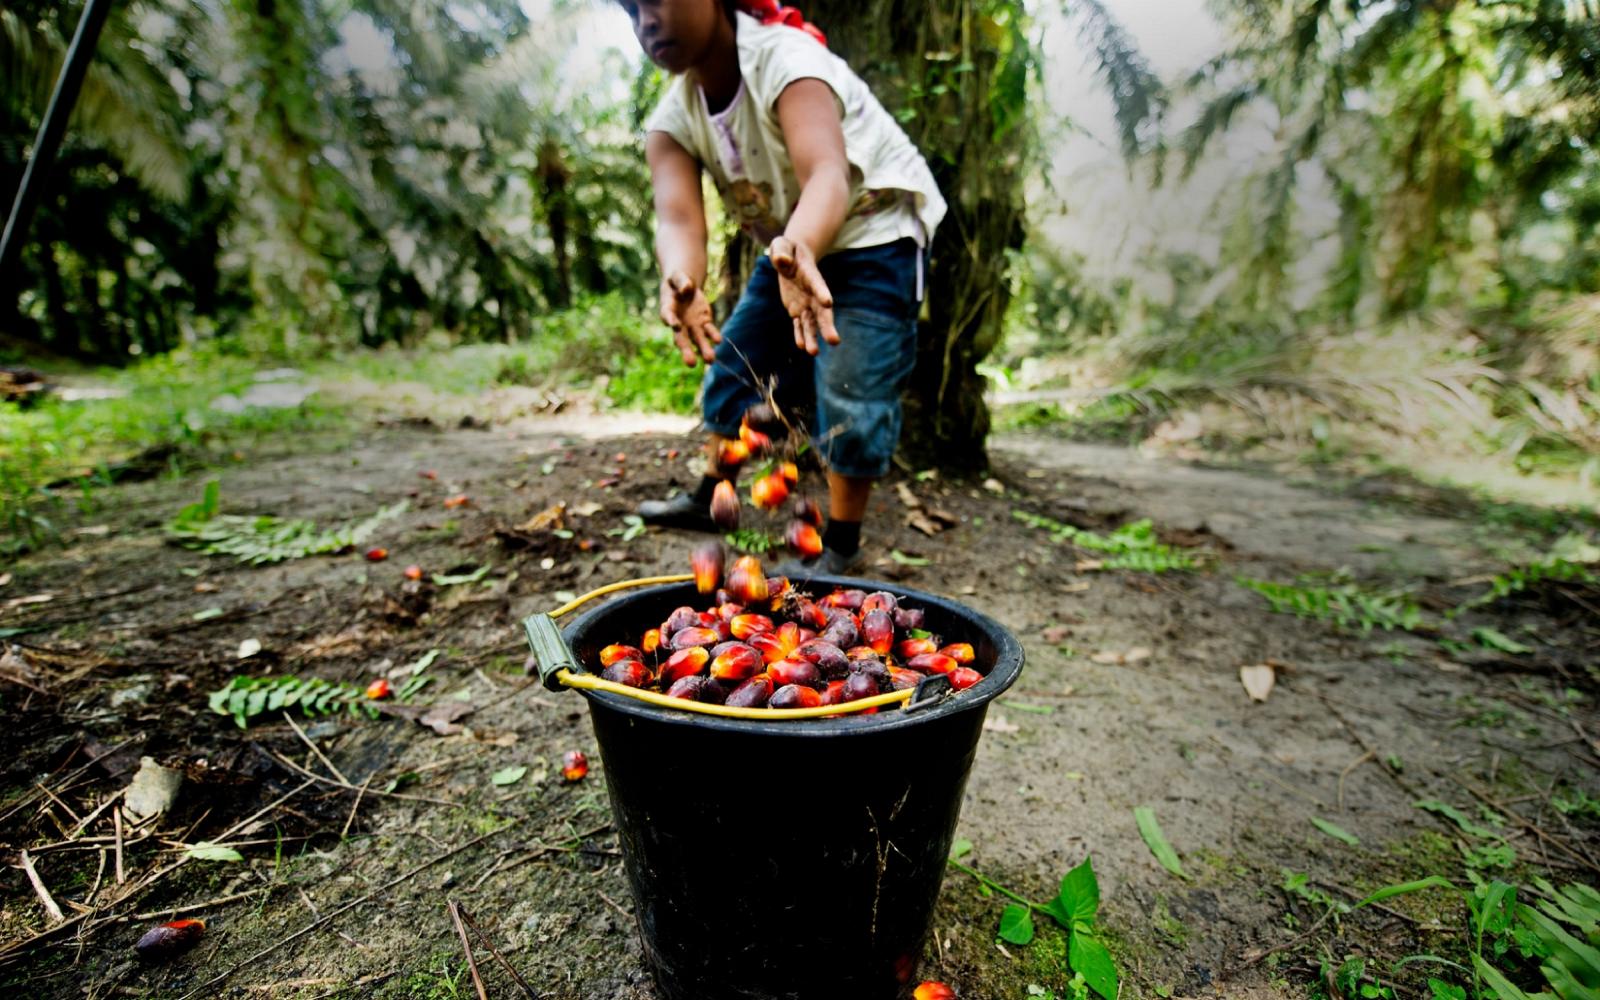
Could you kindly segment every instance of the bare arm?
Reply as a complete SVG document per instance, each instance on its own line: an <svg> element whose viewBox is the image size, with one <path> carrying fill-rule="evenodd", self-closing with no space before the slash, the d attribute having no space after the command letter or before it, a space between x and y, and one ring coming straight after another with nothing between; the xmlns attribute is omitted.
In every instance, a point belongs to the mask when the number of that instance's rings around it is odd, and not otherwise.
<svg viewBox="0 0 1600 1000"><path fill-rule="evenodd" d="M714 359L713 347L722 338L711 318L711 310L703 291L707 265L707 231L698 162L675 140L664 132L649 132L646 141L646 156L651 172L656 212L656 253L663 278L660 294L660 314L663 322L672 328L685 364L693 367L697 355L709 364Z"/></svg>
<svg viewBox="0 0 1600 1000"><path fill-rule="evenodd" d="M771 256L780 276L780 293L794 324L795 344L815 356L819 334L830 345L840 341L832 318L832 296L816 265L817 258L826 254L849 212L850 178L838 103L832 89L819 79L800 79L783 89L775 108L802 193L782 237L772 242Z"/></svg>

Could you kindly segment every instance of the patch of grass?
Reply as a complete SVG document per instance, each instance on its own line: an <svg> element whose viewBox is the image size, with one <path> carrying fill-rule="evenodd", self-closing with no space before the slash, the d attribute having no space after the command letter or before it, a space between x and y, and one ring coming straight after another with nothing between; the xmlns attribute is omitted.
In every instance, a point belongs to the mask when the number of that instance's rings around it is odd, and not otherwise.
<svg viewBox="0 0 1600 1000"><path fill-rule="evenodd" d="M1047 517L1015 509L1012 516L1026 525L1048 531L1056 544L1066 543L1106 556L1100 562L1100 568L1129 570L1138 572L1161 573L1176 570L1192 570L1200 567L1200 560L1185 551L1158 541L1151 520L1145 519L1120 526L1108 535L1102 535L1066 524Z"/></svg>
<svg viewBox="0 0 1600 1000"><path fill-rule="evenodd" d="M108 398L63 399L58 393L25 410L0 403L0 554L18 555L57 538L61 518L71 512L90 513L100 509L99 493L120 478L117 464L140 454L151 456L147 466L162 466L173 476L265 436L282 437L330 425L336 412L312 397L299 406L280 409L247 408L236 414L215 409L211 402L226 394L241 394L255 382L256 371L268 366L210 351L178 351L122 371L107 369L89 372L83 377L109 393ZM50 488L50 483L72 479L71 486Z"/></svg>
<svg viewBox="0 0 1600 1000"><path fill-rule="evenodd" d="M1359 627L1364 633L1376 628L1411 631L1423 626L1421 607L1410 597L1402 593L1378 593L1365 590L1350 582L1331 587L1307 583L1283 584L1240 576L1235 579L1239 585L1262 596L1274 612L1335 623L1342 627Z"/></svg>

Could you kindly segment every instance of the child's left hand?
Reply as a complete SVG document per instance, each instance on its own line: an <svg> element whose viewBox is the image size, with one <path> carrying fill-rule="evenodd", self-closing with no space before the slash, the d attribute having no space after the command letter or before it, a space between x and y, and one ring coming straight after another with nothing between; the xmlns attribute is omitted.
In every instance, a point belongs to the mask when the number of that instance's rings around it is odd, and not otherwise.
<svg viewBox="0 0 1600 1000"><path fill-rule="evenodd" d="M814 255L808 246L780 236L772 241L769 254L778 273L781 299L792 320L796 346L814 357L819 352L817 336L830 345L840 344L840 338L833 320L833 298L817 267Z"/></svg>

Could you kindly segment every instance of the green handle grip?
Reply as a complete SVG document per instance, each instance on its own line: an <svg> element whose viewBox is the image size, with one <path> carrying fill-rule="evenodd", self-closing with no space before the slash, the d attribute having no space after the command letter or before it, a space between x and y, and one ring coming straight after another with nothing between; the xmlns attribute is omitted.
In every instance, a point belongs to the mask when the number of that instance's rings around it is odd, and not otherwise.
<svg viewBox="0 0 1600 1000"><path fill-rule="evenodd" d="M525 634L533 655L543 686L552 691L566 690L556 675L564 668L575 673L579 671L579 664L563 638L555 621L549 614L540 613L527 617L523 623Z"/></svg>

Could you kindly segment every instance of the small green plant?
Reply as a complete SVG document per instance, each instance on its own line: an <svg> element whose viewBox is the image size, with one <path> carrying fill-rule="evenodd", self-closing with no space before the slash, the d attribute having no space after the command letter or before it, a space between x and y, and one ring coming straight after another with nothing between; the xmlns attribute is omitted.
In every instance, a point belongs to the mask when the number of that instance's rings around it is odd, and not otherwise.
<svg viewBox="0 0 1600 1000"><path fill-rule="evenodd" d="M264 714L286 711L298 706L305 717L317 717L345 711L356 717L378 718L378 713L360 686L313 677L303 679L293 675L267 677L236 676L224 687L210 693L207 706L215 713L231 717L240 729L246 729L251 721ZM398 696L404 698L422 686L406 690L420 678L413 678Z"/></svg>
<svg viewBox="0 0 1600 1000"><path fill-rule="evenodd" d="M1600 556L1600 551L1585 543L1583 553L1573 553L1587 557L1582 559L1572 559L1553 553L1538 561L1495 575L1490 581L1488 590L1451 611L1452 616L1470 609L1496 602L1506 597L1550 583L1575 583L1589 585L1600 584L1600 580L1591 567Z"/></svg>
<svg viewBox="0 0 1600 1000"><path fill-rule="evenodd" d="M1382 888L1355 905L1357 909L1398 895L1440 888L1457 894L1467 908L1466 946L1471 968L1430 955L1413 956L1405 961L1430 961L1457 971L1462 982L1430 977L1429 989L1436 1000L1592 1000L1600 986L1600 893L1585 885L1571 884L1558 890L1544 878L1533 878L1533 906L1518 900L1518 888L1503 881L1487 880L1468 870L1469 886L1461 887L1440 875ZM1548 992L1529 993L1512 982L1509 968L1520 959L1536 965ZM1394 994L1375 993L1370 996L1390 996Z"/></svg>
<svg viewBox="0 0 1600 1000"><path fill-rule="evenodd" d="M332 529L320 529L310 520L260 516L225 515L218 513L220 495L218 482L212 479L206 485L202 500L182 508L168 526L168 534L180 545L210 555L227 555L249 565L262 565L347 550L363 543L382 524L408 509L408 501L381 508L368 518Z"/></svg>
<svg viewBox="0 0 1600 1000"><path fill-rule="evenodd" d="M1089 989L1106 1000L1115 1000L1118 995L1118 972L1113 958L1101 939L1096 925L1099 903L1099 887L1089 857L1063 876L1057 895L1046 903L1033 902L960 861L972 849L971 843L965 840L954 843L948 864L976 879L984 890L997 892L1014 901L1003 909L997 931L999 939L1020 946L1030 945L1035 935L1033 914L1039 913L1049 917L1068 933L1068 969L1075 977L1067 983L1068 996L1086 996Z"/></svg>
<svg viewBox="0 0 1600 1000"><path fill-rule="evenodd" d="M724 544L737 551L757 555L765 555L779 547L782 543L779 537L769 532L752 528L743 528L724 535Z"/></svg>
<svg viewBox="0 0 1600 1000"><path fill-rule="evenodd" d="M1069 543L1079 548L1105 554L1100 567L1150 573L1195 570L1202 564L1193 554L1158 541L1152 521L1143 519L1121 526L1108 535L1102 535L1023 510L1013 510L1013 517L1025 524L1050 533L1052 540L1058 544Z"/></svg>
<svg viewBox="0 0 1600 1000"><path fill-rule="evenodd" d="M1357 626L1365 633L1376 627L1386 630L1414 631L1423 624L1421 608L1413 599L1403 594L1383 594L1366 591L1351 582L1333 587L1305 584L1282 584L1240 576L1235 578L1238 585L1261 595L1275 612L1324 621L1333 621L1341 627Z"/></svg>

